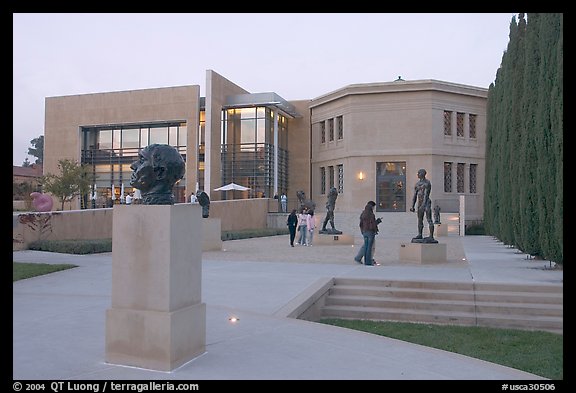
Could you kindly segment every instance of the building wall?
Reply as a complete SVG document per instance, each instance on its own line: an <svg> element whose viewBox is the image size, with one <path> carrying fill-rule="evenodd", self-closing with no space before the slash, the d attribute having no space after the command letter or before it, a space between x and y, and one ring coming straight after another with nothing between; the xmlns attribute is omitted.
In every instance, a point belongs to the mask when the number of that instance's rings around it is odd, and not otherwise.
<svg viewBox="0 0 576 393"><path fill-rule="evenodd" d="M421 167L427 170L427 177L432 183L431 197L433 201L437 199L458 199L454 180L453 193L444 193L444 161L467 163L466 171L471 163L478 164L477 181L477 192L471 196L468 192L467 219L482 218L482 201L484 177L485 121L487 90L437 81L413 81L355 85L349 86L311 101L312 177L313 190L312 194L319 212L325 212L326 194L320 193L320 167L344 165L344 192L338 196L335 212L360 212L368 200L376 200L376 162L393 161L406 161L406 212L410 207L413 194L413 185L418 181L417 172ZM476 140L470 140L466 132L464 138L456 137L455 127L451 137L444 137L444 110L476 114ZM326 143L321 143L319 122L339 117L343 117L343 140L329 141L327 126L326 128ZM364 175L364 180L358 179L361 171ZM326 180L326 193L330 188ZM391 213L379 212L384 215Z"/></svg>
<svg viewBox="0 0 576 393"><path fill-rule="evenodd" d="M199 85L187 86L79 95L46 98L45 105L44 170L44 174L59 174L58 163L59 159L69 159L80 162L81 156L81 136L80 127L87 126L149 122L168 120L176 120L187 121L187 165L186 169L187 187L194 188L196 180L197 145L196 141L199 124ZM71 208L79 208L79 201Z"/></svg>
<svg viewBox="0 0 576 393"><path fill-rule="evenodd" d="M297 201L297 192L301 190L306 193L307 198L310 198L311 193L310 162L311 150L309 106L310 100L301 100L299 101L290 101L297 111L302 117L290 119L288 125L288 141L289 163L288 169L289 175L289 183L287 193L287 198L292 201Z"/></svg>
<svg viewBox="0 0 576 393"><path fill-rule="evenodd" d="M206 79L205 136L205 192L209 194L211 200L220 200L220 192L214 192L213 189L222 186L221 181L221 133L222 109L226 96L240 94L248 94L249 92L238 86L212 70L206 70Z"/></svg>

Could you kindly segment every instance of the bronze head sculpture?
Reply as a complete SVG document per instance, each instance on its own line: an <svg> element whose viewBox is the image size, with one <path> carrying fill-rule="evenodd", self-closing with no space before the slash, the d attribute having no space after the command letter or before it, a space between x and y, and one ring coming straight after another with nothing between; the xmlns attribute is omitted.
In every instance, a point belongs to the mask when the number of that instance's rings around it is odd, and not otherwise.
<svg viewBox="0 0 576 393"><path fill-rule="evenodd" d="M176 182L183 178L185 171L185 164L182 157L175 148L169 145L161 144L152 144L140 150L138 161L133 162L130 167L133 171L130 182L130 185L141 191L142 199L141 204L150 205L170 205L174 204L173 188Z"/></svg>

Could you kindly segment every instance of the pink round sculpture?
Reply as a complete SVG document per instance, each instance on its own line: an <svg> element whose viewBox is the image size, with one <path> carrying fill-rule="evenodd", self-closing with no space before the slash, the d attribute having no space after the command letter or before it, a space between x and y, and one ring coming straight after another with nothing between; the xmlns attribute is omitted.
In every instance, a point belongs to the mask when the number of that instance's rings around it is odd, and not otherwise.
<svg viewBox="0 0 576 393"><path fill-rule="evenodd" d="M35 210L39 212L44 212L51 211L53 206L53 199L49 195L38 192L34 192L29 195L33 198L32 203Z"/></svg>

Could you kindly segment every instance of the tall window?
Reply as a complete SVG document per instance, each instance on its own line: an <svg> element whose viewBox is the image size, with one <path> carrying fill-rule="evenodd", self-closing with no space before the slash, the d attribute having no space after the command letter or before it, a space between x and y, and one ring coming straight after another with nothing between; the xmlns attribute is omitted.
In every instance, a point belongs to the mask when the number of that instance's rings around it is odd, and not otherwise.
<svg viewBox="0 0 576 393"><path fill-rule="evenodd" d="M469 117L469 136L471 139L475 139L476 137L476 121L477 115L473 114L470 114Z"/></svg>
<svg viewBox="0 0 576 393"><path fill-rule="evenodd" d="M112 197L112 185L115 186L115 197L119 200L122 184L124 184L124 196L133 190L129 183L132 172L130 165L137 160L139 150L153 143L163 143L173 145L186 161L186 141L187 123L178 121L171 122L134 124L126 125L81 127L82 140L81 145L81 164L91 166L91 172L94 177L97 190L96 206L101 207L105 206L106 198ZM185 178L174 187L175 202L185 202L184 189L186 183ZM84 195L82 203L82 207L91 206L87 202L88 195Z"/></svg>
<svg viewBox="0 0 576 393"><path fill-rule="evenodd" d="M329 137L329 141L334 141L334 119L328 119L328 125Z"/></svg>
<svg viewBox="0 0 576 393"><path fill-rule="evenodd" d="M325 121L321 121L323 122L320 122L320 131L321 143L325 143L326 141L326 128Z"/></svg>
<svg viewBox="0 0 576 393"><path fill-rule="evenodd" d="M444 165L444 192L448 193L452 192L452 163L450 162L445 162Z"/></svg>
<svg viewBox="0 0 576 393"><path fill-rule="evenodd" d="M222 198L236 197L251 198L256 198L273 195L273 189L275 180L274 111L266 107L249 107L245 108L232 108L223 110L222 114L221 141L221 184L227 184L233 182L251 188L242 195L222 192ZM288 153L286 148L287 142L288 121L286 117L278 114L278 188L283 190L288 188Z"/></svg>
<svg viewBox="0 0 576 393"><path fill-rule="evenodd" d="M328 177L329 186L330 190L333 186L334 188L334 176L335 178L334 166L329 166L329 179Z"/></svg>
<svg viewBox="0 0 576 393"><path fill-rule="evenodd" d="M444 135L449 136L453 135L452 134L452 112L450 111L444 111Z"/></svg>
<svg viewBox="0 0 576 393"><path fill-rule="evenodd" d="M476 193L477 191L477 186L476 188L477 182L477 177L476 179L477 173L477 164L470 164L469 173L469 185L470 193Z"/></svg>
<svg viewBox="0 0 576 393"><path fill-rule="evenodd" d="M338 178L338 186L337 188L339 193L343 193L344 192L343 187L344 183L343 178L344 175L343 166L342 164L338 165L337 164Z"/></svg>
<svg viewBox="0 0 576 393"><path fill-rule="evenodd" d="M457 137L464 137L464 113L458 112L457 115Z"/></svg>
<svg viewBox="0 0 576 393"><path fill-rule="evenodd" d="M457 166L457 192L459 193L463 193L465 192L464 187L464 174L465 164L463 163L458 163Z"/></svg>
<svg viewBox="0 0 576 393"><path fill-rule="evenodd" d="M320 167L320 194L326 194L326 168L324 167Z"/></svg>
<svg viewBox="0 0 576 393"><path fill-rule="evenodd" d="M376 162L376 211L385 212L406 212L406 177L405 172L406 166L406 162Z"/></svg>
<svg viewBox="0 0 576 393"><path fill-rule="evenodd" d="M338 116L337 119L337 130L338 140L342 140L343 138L343 116Z"/></svg>

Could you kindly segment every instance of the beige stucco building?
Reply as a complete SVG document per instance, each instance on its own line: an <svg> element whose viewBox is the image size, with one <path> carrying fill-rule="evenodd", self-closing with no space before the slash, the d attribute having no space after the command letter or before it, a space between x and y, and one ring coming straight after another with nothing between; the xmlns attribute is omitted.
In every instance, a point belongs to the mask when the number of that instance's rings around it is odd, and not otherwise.
<svg viewBox="0 0 576 393"><path fill-rule="evenodd" d="M296 192L302 190L316 202L317 219L321 221L327 194L332 186L339 191L335 214L338 229L358 232L357 219L367 200L377 202L375 213L391 226L414 225L414 215L409 212L418 169L424 168L432 185L431 200L445 212L458 212L460 195L465 197L466 221L482 220L483 204L487 89L433 80L403 81L350 85L311 100L287 101L273 92L251 93L211 70L206 71L206 97L201 97L198 85L46 98L44 173L58 173L58 160L68 158L89 165L95 178L96 192L79 199L75 208L92 208L92 197L97 207L104 206L113 196L118 204L122 184L130 192L131 163L136 160L139 149L151 143L165 143L175 146L186 160L186 176L174 189L176 202L184 202L198 189L206 191L212 200L268 197L285 192L291 209L297 207ZM213 189L231 182L250 187L249 191L220 192Z"/></svg>

